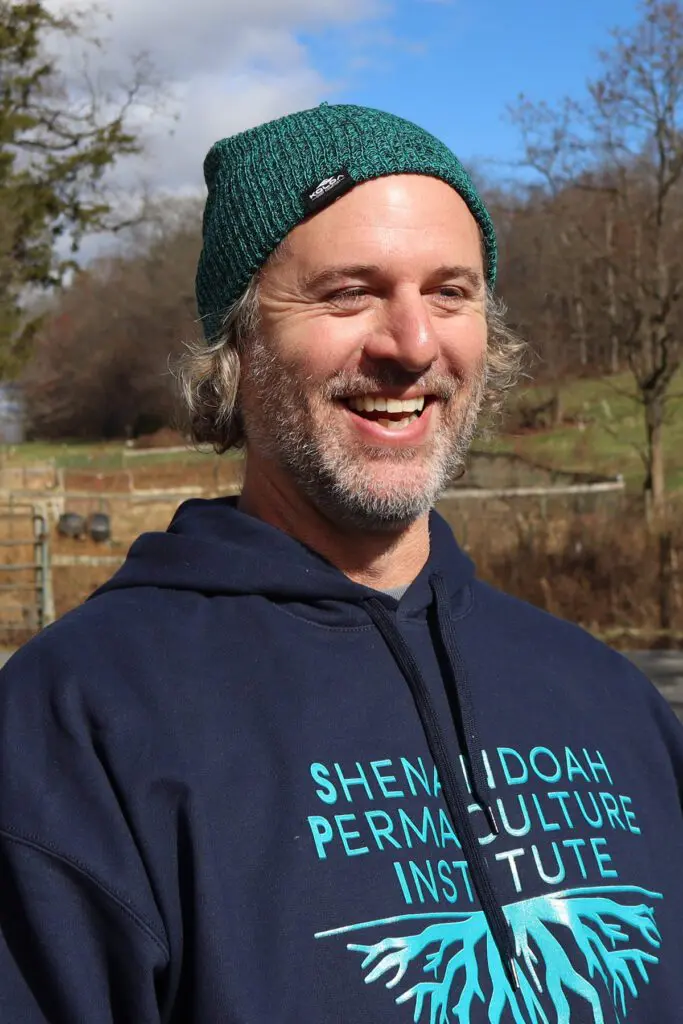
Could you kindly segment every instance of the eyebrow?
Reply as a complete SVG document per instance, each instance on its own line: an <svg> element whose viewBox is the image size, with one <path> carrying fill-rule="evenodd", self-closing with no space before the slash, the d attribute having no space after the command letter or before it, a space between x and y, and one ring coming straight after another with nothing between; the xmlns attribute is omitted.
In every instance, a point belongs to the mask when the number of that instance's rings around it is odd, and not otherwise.
<svg viewBox="0 0 683 1024"><path fill-rule="evenodd" d="M348 265L326 267L320 271L310 274L303 278L301 283L304 289L315 291L332 286L345 278L368 278L383 274L381 266L371 264L354 264ZM451 279L464 279L474 289L478 291L483 287L483 277L481 273L471 266L455 264L451 265L443 265L435 269L429 276L430 281L443 281Z"/></svg>
<svg viewBox="0 0 683 1024"><path fill-rule="evenodd" d="M450 279L463 279L474 289L478 290L482 288L484 282L483 275L473 267L464 265L455 264L451 265L444 265L436 269L430 276L430 280L443 281Z"/></svg>
<svg viewBox="0 0 683 1024"><path fill-rule="evenodd" d="M329 266L320 271L314 272L304 277L301 283L305 290L316 290L333 285L342 279L355 277L364 278L375 276L381 272L380 266L369 264L357 264L353 265Z"/></svg>

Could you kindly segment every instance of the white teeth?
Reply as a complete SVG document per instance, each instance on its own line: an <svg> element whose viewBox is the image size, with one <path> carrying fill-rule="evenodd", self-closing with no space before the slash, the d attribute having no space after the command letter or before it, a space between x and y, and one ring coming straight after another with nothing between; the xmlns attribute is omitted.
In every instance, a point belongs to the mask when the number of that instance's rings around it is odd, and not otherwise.
<svg viewBox="0 0 683 1024"><path fill-rule="evenodd" d="M416 414L413 414L400 420L391 420L383 418L379 418L377 421L380 426L392 430L401 430L405 428L418 418Z"/></svg>
<svg viewBox="0 0 683 1024"><path fill-rule="evenodd" d="M360 412L389 412L394 414L401 413L408 414L421 412L425 404L424 396L403 400L379 396L366 395L351 397L348 401L349 406L353 409Z"/></svg>

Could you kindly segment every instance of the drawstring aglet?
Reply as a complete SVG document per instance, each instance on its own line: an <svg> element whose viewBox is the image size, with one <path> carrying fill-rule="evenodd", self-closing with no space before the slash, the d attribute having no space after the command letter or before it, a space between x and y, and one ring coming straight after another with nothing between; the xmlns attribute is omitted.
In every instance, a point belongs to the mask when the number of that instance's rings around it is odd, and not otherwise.
<svg viewBox="0 0 683 1024"><path fill-rule="evenodd" d="M520 986L516 963L514 958L510 957L507 962L508 964L508 970L509 978L514 989L519 991Z"/></svg>
<svg viewBox="0 0 683 1024"><path fill-rule="evenodd" d="M493 835L498 836L500 831L497 821L492 808L488 803L484 803L483 808L490 830Z"/></svg>

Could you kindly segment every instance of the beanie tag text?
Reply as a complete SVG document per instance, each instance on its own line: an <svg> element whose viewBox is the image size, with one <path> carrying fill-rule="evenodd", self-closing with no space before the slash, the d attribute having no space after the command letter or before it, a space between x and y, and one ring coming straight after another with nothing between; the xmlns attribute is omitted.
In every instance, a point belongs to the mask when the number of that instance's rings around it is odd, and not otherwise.
<svg viewBox="0 0 683 1024"><path fill-rule="evenodd" d="M314 213L326 206L354 187L357 183L346 169L342 168L335 173L306 189L302 195L304 206L306 213Z"/></svg>

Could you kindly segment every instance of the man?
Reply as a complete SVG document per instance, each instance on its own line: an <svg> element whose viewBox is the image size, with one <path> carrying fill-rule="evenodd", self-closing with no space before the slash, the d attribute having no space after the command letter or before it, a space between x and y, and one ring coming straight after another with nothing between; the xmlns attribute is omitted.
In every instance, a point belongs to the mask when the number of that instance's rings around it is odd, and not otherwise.
<svg viewBox="0 0 683 1024"><path fill-rule="evenodd" d="M677 1024L682 1020L681 731L661 697L625 660L578 629L484 586L432 507L465 455L479 416L513 380L521 345L504 326L493 297L497 246L490 219L471 181L446 147L413 124L367 108L322 105L217 143L204 164L209 192L196 291L209 347L189 357L183 374L196 436L222 450L244 443L247 469L240 501L190 501L180 508L167 533L142 535L121 571L87 603L33 640L9 664L1 687L0 910L0 1020L13 1024L276 1024L360 1022L582 1024L613 1021Z"/></svg>

